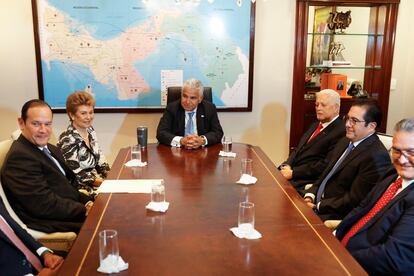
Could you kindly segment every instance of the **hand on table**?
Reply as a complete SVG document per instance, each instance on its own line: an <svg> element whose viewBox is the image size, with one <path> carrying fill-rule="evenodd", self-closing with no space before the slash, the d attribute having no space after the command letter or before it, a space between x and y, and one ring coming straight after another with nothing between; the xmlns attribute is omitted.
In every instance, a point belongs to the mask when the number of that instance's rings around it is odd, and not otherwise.
<svg viewBox="0 0 414 276"><path fill-rule="evenodd" d="M288 180L292 179L293 171L289 165L285 164L280 167L280 171L283 176Z"/></svg>

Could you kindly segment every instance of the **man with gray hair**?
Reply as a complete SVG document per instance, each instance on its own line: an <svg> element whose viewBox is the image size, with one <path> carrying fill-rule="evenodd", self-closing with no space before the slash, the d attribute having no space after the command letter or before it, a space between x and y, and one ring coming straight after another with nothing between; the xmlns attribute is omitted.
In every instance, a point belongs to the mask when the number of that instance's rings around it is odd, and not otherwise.
<svg viewBox="0 0 414 276"><path fill-rule="evenodd" d="M345 136L345 126L343 121L339 118L340 102L340 95L334 90L328 88L316 93L315 109L317 119L303 135L297 147L290 155L288 159L279 166L282 175L296 188L299 193L303 194L303 189L306 184L315 182L323 171L327 165L326 158L335 146L338 140Z"/></svg>
<svg viewBox="0 0 414 276"><path fill-rule="evenodd" d="M414 150L414 118L400 120L395 126L391 152L394 169L390 170L385 178L379 182L363 201L346 216L336 230L337 237L353 256L370 275L412 275L414 270Z"/></svg>
<svg viewBox="0 0 414 276"><path fill-rule="evenodd" d="M215 105L203 99L203 86L200 80L190 79L184 82L181 93L181 99L168 104L157 128L157 138L160 143L177 147L184 147L190 149L195 149L203 146L212 145L220 142L223 135L223 131L219 121Z"/></svg>

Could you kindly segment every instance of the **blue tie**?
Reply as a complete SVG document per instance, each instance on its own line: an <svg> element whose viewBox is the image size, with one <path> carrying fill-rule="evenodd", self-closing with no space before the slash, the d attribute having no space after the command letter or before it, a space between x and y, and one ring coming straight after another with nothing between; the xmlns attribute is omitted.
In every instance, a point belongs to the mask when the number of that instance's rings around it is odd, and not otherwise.
<svg viewBox="0 0 414 276"><path fill-rule="evenodd" d="M64 170L60 164L51 154L48 148L46 147L45 146L42 150L45 155L55 163L55 164L64 175L66 175Z"/></svg>
<svg viewBox="0 0 414 276"><path fill-rule="evenodd" d="M192 118L195 112L188 112L188 119L185 129L185 136L190 135L192 135L194 133L194 129L193 120Z"/></svg>
<svg viewBox="0 0 414 276"><path fill-rule="evenodd" d="M325 187L327 183L331 177L335 172L339 166L345 159L353 149L354 147L353 143L350 143L347 148L345 152L338 160L334 166L323 180L321 183L317 192L316 200L316 204L318 204L320 201L322 197L322 195L325 189Z"/></svg>

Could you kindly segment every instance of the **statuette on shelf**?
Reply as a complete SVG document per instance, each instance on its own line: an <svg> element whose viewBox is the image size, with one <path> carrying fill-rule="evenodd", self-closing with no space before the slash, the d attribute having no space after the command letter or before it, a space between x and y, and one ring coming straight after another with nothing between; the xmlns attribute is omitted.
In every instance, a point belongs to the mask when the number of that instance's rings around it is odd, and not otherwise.
<svg viewBox="0 0 414 276"><path fill-rule="evenodd" d="M328 28L334 32L338 29L340 29L340 32L343 33L343 30L347 28L350 24L352 21L351 15L351 11L350 10L346 12L330 12L330 15L328 19Z"/></svg>

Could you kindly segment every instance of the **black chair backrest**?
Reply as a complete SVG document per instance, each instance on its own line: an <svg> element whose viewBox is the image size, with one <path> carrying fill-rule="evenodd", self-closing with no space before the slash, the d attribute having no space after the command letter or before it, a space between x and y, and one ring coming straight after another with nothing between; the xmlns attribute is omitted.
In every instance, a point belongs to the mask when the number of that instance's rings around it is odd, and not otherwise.
<svg viewBox="0 0 414 276"><path fill-rule="evenodd" d="M182 87L180 86L175 86L173 87L168 87L167 90L167 104L168 104L181 98L181 91ZM212 102L212 91L211 87L204 87L203 93L204 99L210 102Z"/></svg>

